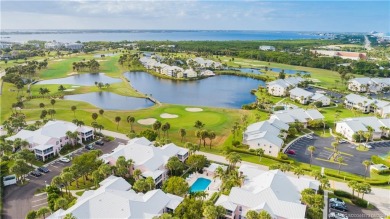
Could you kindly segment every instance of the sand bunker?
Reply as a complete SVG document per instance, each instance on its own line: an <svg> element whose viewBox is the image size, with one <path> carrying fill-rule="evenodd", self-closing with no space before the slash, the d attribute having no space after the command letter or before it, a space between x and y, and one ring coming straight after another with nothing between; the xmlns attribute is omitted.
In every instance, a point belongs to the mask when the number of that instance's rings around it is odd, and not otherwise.
<svg viewBox="0 0 390 219"><path fill-rule="evenodd" d="M77 75L79 73L77 72L70 72L72 73L70 73L66 74L71 76L72 75Z"/></svg>
<svg viewBox="0 0 390 219"><path fill-rule="evenodd" d="M200 112L204 110L200 108L199 108L185 108L186 111L193 112Z"/></svg>
<svg viewBox="0 0 390 219"><path fill-rule="evenodd" d="M162 118L167 118L165 119L174 118L178 118L179 116L175 114L164 113L159 116Z"/></svg>
<svg viewBox="0 0 390 219"><path fill-rule="evenodd" d="M59 62L65 60L63 59L56 59L58 60L54 60L52 61Z"/></svg>
<svg viewBox="0 0 390 219"><path fill-rule="evenodd" d="M141 119L137 121L139 124L144 125L151 125L158 120L154 118L148 118L146 119Z"/></svg>
<svg viewBox="0 0 390 219"><path fill-rule="evenodd" d="M104 62L108 60L106 60L95 60L98 62Z"/></svg>
<svg viewBox="0 0 390 219"><path fill-rule="evenodd" d="M74 91L76 89L65 89L67 90L63 90L66 92Z"/></svg>
<svg viewBox="0 0 390 219"><path fill-rule="evenodd" d="M71 87L73 88L77 88L81 86L78 86L74 85L74 86Z"/></svg>

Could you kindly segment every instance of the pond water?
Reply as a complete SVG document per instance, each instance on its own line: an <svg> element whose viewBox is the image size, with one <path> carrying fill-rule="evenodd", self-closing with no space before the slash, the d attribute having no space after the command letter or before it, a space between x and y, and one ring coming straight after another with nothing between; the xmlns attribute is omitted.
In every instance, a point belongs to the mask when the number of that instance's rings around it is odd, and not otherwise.
<svg viewBox="0 0 390 219"><path fill-rule="evenodd" d="M239 71L243 73L259 74L263 74L259 69L249 68L230 68L231 70L235 70Z"/></svg>
<svg viewBox="0 0 390 219"><path fill-rule="evenodd" d="M82 94L72 95L68 95L64 96L64 99L67 100L82 101L87 102L99 108L106 110L134 110L141 109L153 106L155 104L148 99L142 98L128 97L109 92L103 92L95 92Z"/></svg>
<svg viewBox="0 0 390 219"><path fill-rule="evenodd" d="M145 94L151 95L161 102L186 105L199 106L224 107L227 108L241 108L241 106L255 101L255 96L250 93L251 89L256 89L259 85L264 86L265 84L263 81L250 78L228 75L223 75L206 78L206 79L190 81L178 81L167 79L163 79L149 74L145 72L128 72L123 74L130 82L133 87Z"/></svg>
<svg viewBox="0 0 390 219"><path fill-rule="evenodd" d="M297 70L285 69L277 68L271 67L273 68L268 68L268 71L271 71L279 73L280 72L283 70L284 70L284 73L287 74L294 74L298 73L305 74L309 74L309 72L301 71L302 70Z"/></svg>
<svg viewBox="0 0 390 219"><path fill-rule="evenodd" d="M84 73L80 74L74 75L68 77L62 78L52 79L40 81L35 84L66 84L79 85L90 86L95 84L95 82L109 83L109 84L121 82L123 80L116 78L114 78L107 76L103 73Z"/></svg>

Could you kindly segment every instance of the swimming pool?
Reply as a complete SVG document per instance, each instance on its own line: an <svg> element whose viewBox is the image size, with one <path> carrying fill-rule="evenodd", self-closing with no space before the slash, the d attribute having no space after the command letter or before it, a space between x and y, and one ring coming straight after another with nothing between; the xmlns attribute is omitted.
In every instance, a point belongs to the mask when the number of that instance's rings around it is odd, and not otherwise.
<svg viewBox="0 0 390 219"><path fill-rule="evenodd" d="M211 182L211 180L204 178L198 178L192 185L190 189L190 192L198 192L206 190L209 185Z"/></svg>

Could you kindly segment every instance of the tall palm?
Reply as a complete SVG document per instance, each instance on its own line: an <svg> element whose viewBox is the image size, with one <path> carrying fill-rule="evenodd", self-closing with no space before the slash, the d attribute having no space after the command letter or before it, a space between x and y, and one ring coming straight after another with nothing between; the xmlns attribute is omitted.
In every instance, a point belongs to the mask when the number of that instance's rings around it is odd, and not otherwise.
<svg viewBox="0 0 390 219"><path fill-rule="evenodd" d="M98 114L96 113L92 113L92 115L91 116L94 121L95 123L98 117Z"/></svg>
<svg viewBox="0 0 390 219"><path fill-rule="evenodd" d="M226 157L226 158L228 161L230 165L231 169L234 169L237 163L238 163L242 161L241 157L238 153L234 152L229 153Z"/></svg>
<svg viewBox="0 0 390 219"><path fill-rule="evenodd" d="M75 113L77 109L77 107L73 105L72 107L71 105L71 110L72 110L74 114L74 118L76 118L75 115Z"/></svg>
<svg viewBox="0 0 390 219"><path fill-rule="evenodd" d="M186 130L183 128L182 127L179 131L181 138L181 142L183 142L184 138L186 135Z"/></svg>
<svg viewBox="0 0 390 219"><path fill-rule="evenodd" d="M364 160L362 163L362 165L366 166L365 167L365 171L364 175L365 179L367 176L367 172L369 168L369 167L371 164L372 163L368 160Z"/></svg>
<svg viewBox="0 0 390 219"><path fill-rule="evenodd" d="M130 125L130 131L133 132L133 125L135 121L135 117L131 116L128 116L127 119L127 121Z"/></svg>
<svg viewBox="0 0 390 219"><path fill-rule="evenodd" d="M310 146L306 149L310 152L310 167L312 163L313 154L316 149L315 146Z"/></svg>
<svg viewBox="0 0 390 219"><path fill-rule="evenodd" d="M160 139L160 130L162 125L160 121L159 122L158 120L154 122L153 125L153 130L157 131L158 132L158 136Z"/></svg>
<svg viewBox="0 0 390 219"><path fill-rule="evenodd" d="M336 153L337 153L339 144L339 142L335 142L337 141L331 143L331 144L333 148L333 152Z"/></svg>
<svg viewBox="0 0 390 219"><path fill-rule="evenodd" d="M37 212L37 216L42 217L45 219L47 214L51 212L49 208L45 206L46 207L41 207Z"/></svg>
<svg viewBox="0 0 390 219"><path fill-rule="evenodd" d="M55 99L51 99L50 102L52 106L52 109L54 109L54 104L55 106L56 100Z"/></svg>
<svg viewBox="0 0 390 219"><path fill-rule="evenodd" d="M296 167L295 169L294 167L294 174L297 175L298 178L300 178L300 176L304 174L304 170L300 167Z"/></svg>
<svg viewBox="0 0 390 219"><path fill-rule="evenodd" d="M341 165L343 164L344 158L339 154L336 159L336 160L339 165L338 170L338 174L340 174Z"/></svg>
<svg viewBox="0 0 390 219"><path fill-rule="evenodd" d="M116 124L117 122L117 131L119 127L119 122L121 121L121 117L120 116L116 116L115 119Z"/></svg>
<svg viewBox="0 0 390 219"><path fill-rule="evenodd" d="M213 140L216 138L216 135L214 131L210 131L208 134L209 142L210 149L211 149L212 141Z"/></svg>

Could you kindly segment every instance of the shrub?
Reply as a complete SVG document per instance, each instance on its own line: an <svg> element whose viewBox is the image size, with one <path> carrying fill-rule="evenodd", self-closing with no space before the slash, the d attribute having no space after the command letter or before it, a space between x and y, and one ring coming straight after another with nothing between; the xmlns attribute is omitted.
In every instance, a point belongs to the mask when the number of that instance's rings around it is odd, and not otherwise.
<svg viewBox="0 0 390 219"><path fill-rule="evenodd" d="M254 153L255 153L256 150L254 149L249 149L249 152Z"/></svg>
<svg viewBox="0 0 390 219"><path fill-rule="evenodd" d="M371 157L371 161L375 164L383 164L389 167L390 167L390 162L384 160L378 156L377 155L374 155Z"/></svg>
<svg viewBox="0 0 390 219"><path fill-rule="evenodd" d="M368 204L369 203L365 200L360 198L354 197L356 198L352 199L352 203L360 207L367 208Z"/></svg>
<svg viewBox="0 0 390 219"><path fill-rule="evenodd" d="M281 152L278 153L278 158L284 160L288 160L288 156L285 154Z"/></svg>
<svg viewBox="0 0 390 219"><path fill-rule="evenodd" d="M141 131L140 136L147 138L150 141L155 141L158 135L156 132L150 129L146 129L148 130Z"/></svg>
<svg viewBox="0 0 390 219"><path fill-rule="evenodd" d="M274 111L278 111L283 110L286 108L283 106L275 106L274 109Z"/></svg>
<svg viewBox="0 0 390 219"><path fill-rule="evenodd" d="M348 192L341 190L334 190L334 193L336 196L343 197L351 199L352 198L352 194L351 194Z"/></svg>

